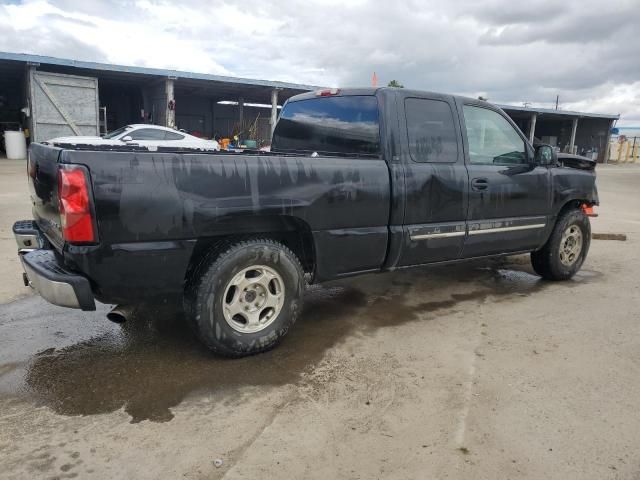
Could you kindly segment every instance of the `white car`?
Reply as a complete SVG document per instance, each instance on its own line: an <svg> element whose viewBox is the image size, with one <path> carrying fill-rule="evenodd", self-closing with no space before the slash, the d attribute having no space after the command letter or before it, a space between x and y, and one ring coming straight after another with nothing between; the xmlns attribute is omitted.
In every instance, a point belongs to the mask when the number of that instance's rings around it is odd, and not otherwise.
<svg viewBox="0 0 640 480"><path fill-rule="evenodd" d="M219 142L212 140L205 140L171 128L147 124L135 124L122 127L107 134L102 137L94 136L81 136L59 137L46 141L50 144L98 145L120 145L127 144L143 146L151 149L161 147L190 148L204 150L220 150Z"/></svg>

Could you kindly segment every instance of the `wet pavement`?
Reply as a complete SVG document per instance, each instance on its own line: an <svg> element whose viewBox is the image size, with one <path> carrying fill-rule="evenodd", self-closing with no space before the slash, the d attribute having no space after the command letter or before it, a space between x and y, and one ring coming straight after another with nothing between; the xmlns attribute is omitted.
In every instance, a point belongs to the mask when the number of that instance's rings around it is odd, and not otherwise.
<svg viewBox="0 0 640 480"><path fill-rule="evenodd" d="M143 306L128 308L129 320L120 326L107 320L108 305L99 305L97 312L83 312L51 306L36 296L0 306L0 396L26 399L38 406L46 406L63 415L89 415L107 413L123 408L130 416L132 424L144 420L166 422L174 418L171 410L188 397L200 394L215 395L216 401L225 402L241 397L239 389L249 386L275 386L293 383L322 359L327 350L353 335L368 335L379 329L403 324L417 320L427 321L443 313L452 314L469 302L481 302L490 297L495 302L525 297L551 285L530 272L528 257L518 257L514 260L489 260L472 263L376 275L309 288L305 298L304 313L283 343L275 349L262 355L235 360L224 359L211 354L197 342L187 327L181 312L169 306ZM599 276L598 272L583 270L567 287L591 281Z"/></svg>
<svg viewBox="0 0 640 480"><path fill-rule="evenodd" d="M210 354L193 339L180 313L165 306L138 307L122 327L106 320L107 305L92 314L54 307L35 296L14 300L24 294L10 226L16 218L29 218L23 167L1 164L2 189L13 196L0 207L1 266L0 304L0 479L67 478L205 479L288 478L494 479L611 480L640 478L640 417L637 405L640 394L640 258L639 167L598 167L598 183L602 204L592 230L608 239L623 233L627 241L593 240L586 265L572 282L549 283L532 274L527 256L359 277L309 289L304 313L283 343L271 352L239 360L225 360Z"/></svg>

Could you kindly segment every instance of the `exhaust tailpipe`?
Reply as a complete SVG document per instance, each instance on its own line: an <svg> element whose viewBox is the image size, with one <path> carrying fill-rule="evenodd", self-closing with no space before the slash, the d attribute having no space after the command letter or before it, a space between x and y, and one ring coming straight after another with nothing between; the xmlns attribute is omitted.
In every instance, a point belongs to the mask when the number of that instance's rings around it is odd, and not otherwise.
<svg viewBox="0 0 640 480"><path fill-rule="evenodd" d="M125 314L124 310L121 305L116 305L112 310L107 313L107 319L115 323L121 324L125 322L127 318Z"/></svg>

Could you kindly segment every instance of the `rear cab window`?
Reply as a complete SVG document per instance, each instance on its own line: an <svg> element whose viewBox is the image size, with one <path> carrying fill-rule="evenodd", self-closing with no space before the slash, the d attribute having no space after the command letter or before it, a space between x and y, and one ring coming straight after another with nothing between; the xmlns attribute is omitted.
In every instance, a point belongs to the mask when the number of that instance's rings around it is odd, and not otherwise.
<svg viewBox="0 0 640 480"><path fill-rule="evenodd" d="M296 101L287 103L282 111L273 135L272 151L287 153L314 153L327 156L351 156L380 157L380 136L378 102L376 97L371 95L352 95L344 96L323 97Z"/></svg>

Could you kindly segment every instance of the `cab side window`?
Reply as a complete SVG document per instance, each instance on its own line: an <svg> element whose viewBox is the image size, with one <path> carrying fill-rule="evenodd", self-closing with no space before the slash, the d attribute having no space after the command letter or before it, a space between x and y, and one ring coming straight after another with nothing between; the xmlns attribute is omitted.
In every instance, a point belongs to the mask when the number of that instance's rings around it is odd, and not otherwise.
<svg viewBox="0 0 640 480"><path fill-rule="evenodd" d="M469 158L471 164L494 164L503 165L524 164L528 162L524 141L513 127L506 119L496 112L487 108L465 105L463 109L469 148Z"/></svg>
<svg viewBox="0 0 640 480"><path fill-rule="evenodd" d="M458 144L453 114L449 104L445 101L415 98L406 98L405 103L405 111L410 155L415 162L445 163L456 163L458 156Z"/></svg>

